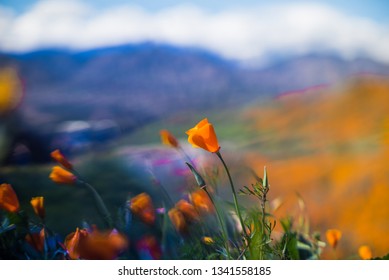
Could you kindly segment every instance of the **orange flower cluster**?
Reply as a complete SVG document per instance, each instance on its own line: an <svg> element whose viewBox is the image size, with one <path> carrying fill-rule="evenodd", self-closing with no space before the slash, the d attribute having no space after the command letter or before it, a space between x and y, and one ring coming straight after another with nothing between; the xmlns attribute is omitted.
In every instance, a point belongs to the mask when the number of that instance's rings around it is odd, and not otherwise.
<svg viewBox="0 0 389 280"><path fill-rule="evenodd" d="M16 194L10 184L4 183L0 185L0 209L13 213L17 213L20 209L19 201ZM44 229L40 229L42 230L38 232L30 233L25 237L26 242L30 244L34 248L38 251L42 252L44 248L45 236ZM35 213L44 220L45 215L45 211L43 202L44 198L42 197L36 197L31 199L31 204Z"/></svg>
<svg viewBox="0 0 389 280"><path fill-rule="evenodd" d="M209 123L207 117L199 122L196 126L185 132L188 136L188 141L192 146L197 148L201 148L207 151L214 153L218 152L220 148L216 134L213 125Z"/></svg>
<svg viewBox="0 0 389 280"><path fill-rule="evenodd" d="M4 183L0 185L0 209L2 209L9 212L15 213L19 211L19 201L16 194L10 184L6 184Z"/></svg>
<svg viewBox="0 0 389 280"><path fill-rule="evenodd" d="M73 170L73 166L61 152L57 149L50 154L53 160L54 160L62 166L55 166L52 168L52 172L50 173L49 178L54 182L58 184L75 184L77 180L77 177L71 172L68 170Z"/></svg>
<svg viewBox="0 0 389 280"><path fill-rule="evenodd" d="M128 242L127 238L116 230L115 229L109 232L102 232L95 228L90 231L85 229L81 229L77 228L76 231L68 235L65 240L64 244L66 248L71 259L90 259L109 260L116 259L120 253L124 252L128 247Z"/></svg>
<svg viewBox="0 0 389 280"><path fill-rule="evenodd" d="M169 210L168 215L173 225L177 231L183 234L187 233L188 227L189 224L200 220L199 214L198 213L193 205L187 201L183 199L181 199L181 200L177 202L173 208Z"/></svg>
<svg viewBox="0 0 389 280"><path fill-rule="evenodd" d="M138 217L144 222L148 224L153 224L155 220L156 216L155 215L155 209L153 205L151 197L147 194L145 193L141 193L130 200L129 206L132 213Z"/></svg>
<svg viewBox="0 0 389 280"><path fill-rule="evenodd" d="M195 208L192 204L187 201L183 199L181 199L176 203L175 208L181 212L184 216L185 219L191 222L195 221L199 221L200 219L199 215Z"/></svg>
<svg viewBox="0 0 389 280"><path fill-rule="evenodd" d="M18 198L10 184L0 184L0 209L2 209L9 212L16 213L19 211L20 207ZM28 234L26 237L26 241L36 249L39 251L43 251L44 241L45 240L43 228L40 232ZM31 199L31 204L35 213L41 218L44 219L45 216L44 199L43 197L36 197Z"/></svg>
<svg viewBox="0 0 389 280"><path fill-rule="evenodd" d="M177 202L173 208L169 210L168 215L172 223L176 230L182 234L186 234L188 231L188 227L191 223L200 221L200 214L204 215L205 214L213 213L215 209L211 201L205 191L200 189L191 193L190 197L191 203L183 199Z"/></svg>

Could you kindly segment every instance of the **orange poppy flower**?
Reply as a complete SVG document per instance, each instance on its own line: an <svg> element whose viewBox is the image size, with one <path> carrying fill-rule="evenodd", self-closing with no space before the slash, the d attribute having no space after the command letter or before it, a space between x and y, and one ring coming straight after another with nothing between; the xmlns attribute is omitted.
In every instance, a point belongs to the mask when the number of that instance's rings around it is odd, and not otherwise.
<svg viewBox="0 0 389 280"><path fill-rule="evenodd" d="M360 246L358 250L359 256L364 260L368 260L372 258L372 252L370 247L365 245L361 246Z"/></svg>
<svg viewBox="0 0 389 280"><path fill-rule="evenodd" d="M10 184L6 184L4 183L0 185L0 209L6 210L6 211L15 213L19 211L19 201L16 194Z"/></svg>
<svg viewBox="0 0 389 280"><path fill-rule="evenodd" d="M197 221L200 219L198 213L193 205L187 201L183 199L182 199L176 203L175 208L176 208L180 211L181 211L184 216L186 220L191 221Z"/></svg>
<svg viewBox="0 0 389 280"><path fill-rule="evenodd" d="M39 196L41 197L36 197L32 198L30 202L36 215L43 219L45 218L44 198L45 197Z"/></svg>
<svg viewBox="0 0 389 280"><path fill-rule="evenodd" d="M89 231L84 245L81 252L81 258L86 259L94 259L109 260L116 259L120 254L126 250L128 246L128 242L126 237L118 232L115 228L112 231L102 232L95 228L90 232Z"/></svg>
<svg viewBox="0 0 389 280"><path fill-rule="evenodd" d="M50 179L56 183L61 184L75 184L77 179L77 178L74 174L59 166L54 166L50 175Z"/></svg>
<svg viewBox="0 0 389 280"><path fill-rule="evenodd" d="M127 249L128 245L128 242L125 236L116 231L115 229L109 232L102 232L95 228L90 231L83 229L79 230L77 227L76 231L68 235L65 239L65 246L71 259L94 259L105 260L116 259L120 253Z"/></svg>
<svg viewBox="0 0 389 280"><path fill-rule="evenodd" d="M212 202L205 191L202 189L198 189L190 194L190 199L193 205L198 212L202 214L213 213L215 212L215 210Z"/></svg>
<svg viewBox="0 0 389 280"><path fill-rule="evenodd" d="M213 153L218 152L220 148L214 128L212 124L208 122L207 117L201 121L194 127L185 132L188 136L188 141L193 147L200 148Z"/></svg>
<svg viewBox="0 0 389 280"><path fill-rule="evenodd" d="M87 238L88 234L87 230L77 228L76 231L68 235L65 239L64 244L71 259L79 259L81 255L80 249L82 252L82 246L85 242L84 240Z"/></svg>
<svg viewBox="0 0 389 280"><path fill-rule="evenodd" d="M26 235L26 238L25 238L27 242L28 243L38 251L41 252L43 252L44 248L45 238L45 232L43 228L39 231L41 232L37 232Z"/></svg>
<svg viewBox="0 0 389 280"><path fill-rule="evenodd" d="M178 140L167 130L161 130L160 133L162 143L166 145L170 146L174 148L178 148L179 146Z"/></svg>
<svg viewBox="0 0 389 280"><path fill-rule="evenodd" d="M128 247L129 243L127 239L124 235L120 233L115 229L113 229L109 234L108 236L111 246L118 251L123 251Z"/></svg>
<svg viewBox="0 0 389 280"><path fill-rule="evenodd" d="M71 170L73 169L73 167L72 165L60 151L58 148L57 150L55 150L50 154L52 158L53 159L58 163L62 165L64 167Z"/></svg>
<svg viewBox="0 0 389 280"><path fill-rule="evenodd" d="M151 197L147 194L146 193L142 193L130 199L130 208L133 214L137 216L144 222L148 224L153 224L155 220L156 216L155 215L155 210L152 201Z"/></svg>
<svg viewBox="0 0 389 280"><path fill-rule="evenodd" d="M334 249L337 247L338 242L341 238L342 236L342 232L340 230L336 229L330 229L326 231L326 237L328 242L330 246Z"/></svg>
<svg viewBox="0 0 389 280"><path fill-rule="evenodd" d="M168 215L173 225L178 232L182 233L186 233L187 231L187 224L184 216L182 212L179 210L175 208L173 208L169 210Z"/></svg>

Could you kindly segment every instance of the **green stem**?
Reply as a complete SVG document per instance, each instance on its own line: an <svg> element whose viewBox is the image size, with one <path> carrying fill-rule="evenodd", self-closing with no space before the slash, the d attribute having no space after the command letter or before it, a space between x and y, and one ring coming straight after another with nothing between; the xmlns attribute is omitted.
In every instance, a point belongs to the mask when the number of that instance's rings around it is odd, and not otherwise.
<svg viewBox="0 0 389 280"><path fill-rule="evenodd" d="M228 176L232 192L233 196L234 203L236 212L238 216L240 222L244 235L247 235L245 226L240 210L234 185L233 181L228 168L222 156L218 150L216 153L217 157L218 156L222 163L225 169Z"/></svg>
<svg viewBox="0 0 389 280"><path fill-rule="evenodd" d="M262 241L260 246L261 248L260 252L260 256L259 259L264 259L264 247L268 239L267 240L267 236L265 233L265 225L266 221L265 214L266 216L263 200L261 203L261 213L262 217L261 222L261 235Z"/></svg>
<svg viewBox="0 0 389 280"><path fill-rule="evenodd" d="M104 202L101 197L98 193L94 188L93 186L88 183L84 181L78 181L82 184L91 192L94 198L96 205L97 208L102 218L106 224L109 228L113 228L113 222L110 214Z"/></svg>
<svg viewBox="0 0 389 280"><path fill-rule="evenodd" d="M225 243L227 254L228 259L231 259L231 256L229 248L229 240L226 228L226 226L223 219L222 218L218 208L213 199L211 195L206 188L207 187L203 187L203 189L206 193L211 201L212 204L214 205L217 216L218 219L222 229L223 240L224 238L225 242Z"/></svg>

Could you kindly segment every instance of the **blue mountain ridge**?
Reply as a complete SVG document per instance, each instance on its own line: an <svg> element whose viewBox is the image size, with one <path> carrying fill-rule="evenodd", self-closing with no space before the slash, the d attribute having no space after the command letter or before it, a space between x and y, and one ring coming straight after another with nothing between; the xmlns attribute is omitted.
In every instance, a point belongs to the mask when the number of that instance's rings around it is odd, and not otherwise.
<svg viewBox="0 0 389 280"><path fill-rule="evenodd" d="M198 48L187 48L151 43L118 46L82 51L75 51L63 49L49 49L17 54L0 53L0 68L10 66L16 68L25 86L25 97L22 104L13 116L8 117L12 122L15 139L29 138L33 130L34 142L39 143L39 138L51 136L64 122L109 120L115 123L122 132L126 133L151 121L181 112L200 112L211 109L236 107L256 101L274 97L286 91L290 91L317 85L338 83L352 76L364 73L389 76L389 65L366 58L347 60L333 54L311 54L300 56L280 56L261 68L251 67L243 67L239 62L225 59L217 55Z"/></svg>

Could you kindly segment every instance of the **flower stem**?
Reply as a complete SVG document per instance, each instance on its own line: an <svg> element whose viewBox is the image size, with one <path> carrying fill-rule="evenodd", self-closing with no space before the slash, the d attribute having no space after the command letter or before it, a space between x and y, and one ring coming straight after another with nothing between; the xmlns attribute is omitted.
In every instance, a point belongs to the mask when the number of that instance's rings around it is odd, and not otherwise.
<svg viewBox="0 0 389 280"><path fill-rule="evenodd" d="M231 259L231 256L229 248L229 240L225 223L221 216L219 209L215 203L211 195L208 191L205 185L203 188L203 189L206 193L211 201L215 208L216 214L222 229L222 232L223 238L225 241L226 250L228 259Z"/></svg>
<svg viewBox="0 0 389 280"><path fill-rule="evenodd" d="M94 198L96 205L97 208L102 218L108 227L109 228L113 228L113 222L110 214L104 202L101 197L98 193L93 186L88 183L84 181L79 180L79 182L83 185L90 191Z"/></svg>
<svg viewBox="0 0 389 280"><path fill-rule="evenodd" d="M234 203L236 212L238 216L244 235L247 235L245 226L240 210L238 202L236 193L232 179L231 175L227 166L220 152L218 151L215 153L221 161L225 169L228 176L232 192L233 196Z"/></svg>
<svg viewBox="0 0 389 280"><path fill-rule="evenodd" d="M178 151L185 159L187 161L195 168L196 168L196 166L189 155L186 153L184 149L180 146L177 149Z"/></svg>

